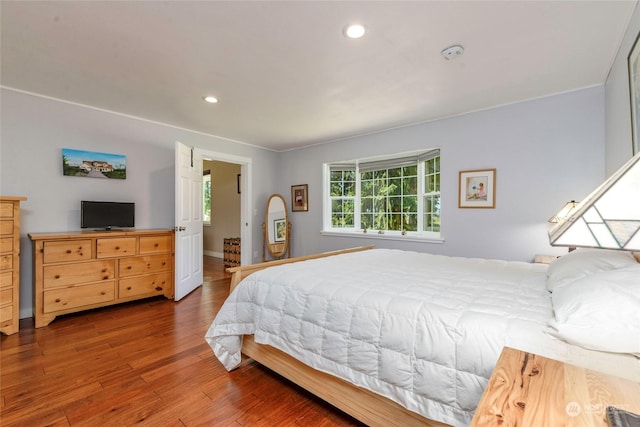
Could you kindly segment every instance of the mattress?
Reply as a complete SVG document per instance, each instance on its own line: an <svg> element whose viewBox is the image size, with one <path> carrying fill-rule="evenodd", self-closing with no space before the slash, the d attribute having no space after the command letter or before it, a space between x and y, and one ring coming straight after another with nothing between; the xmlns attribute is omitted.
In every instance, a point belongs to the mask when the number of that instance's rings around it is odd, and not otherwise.
<svg viewBox="0 0 640 427"><path fill-rule="evenodd" d="M547 265L521 262L452 257L389 249L376 249L272 267L252 274L237 286L222 307L204 337L228 371L240 365L242 335L253 334L257 343L272 345L315 369L334 375L386 397L428 418L454 425L468 425L502 349L507 346L562 360L604 364L616 370L617 362L572 347L546 333L547 323L553 315L550 294L545 287Z"/></svg>

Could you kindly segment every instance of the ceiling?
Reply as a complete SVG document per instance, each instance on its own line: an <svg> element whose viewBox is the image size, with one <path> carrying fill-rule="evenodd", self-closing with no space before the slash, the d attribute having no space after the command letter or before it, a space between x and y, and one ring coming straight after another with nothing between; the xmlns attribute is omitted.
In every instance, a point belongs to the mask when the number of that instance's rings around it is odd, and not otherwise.
<svg viewBox="0 0 640 427"><path fill-rule="evenodd" d="M217 1L1 1L1 86L74 102L275 150L285 150L413 124L604 83L637 1ZM368 30L363 38L355 40L342 36L345 24L361 22ZM464 45L464 55L447 61L439 53L453 44ZM219 98L218 104L206 104L201 97L211 94Z"/></svg>

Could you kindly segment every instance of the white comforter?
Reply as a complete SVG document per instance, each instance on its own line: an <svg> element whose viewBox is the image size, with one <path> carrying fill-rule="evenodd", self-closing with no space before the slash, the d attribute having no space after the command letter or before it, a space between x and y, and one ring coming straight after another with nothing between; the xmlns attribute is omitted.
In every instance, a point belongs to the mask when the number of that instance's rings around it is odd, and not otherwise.
<svg viewBox="0 0 640 427"><path fill-rule="evenodd" d="M243 281L228 298L206 334L206 339L228 371L239 365L242 334L254 334L256 342L271 345L293 356L316 369L330 373L387 397L428 418L456 425L468 425L501 350L505 345L537 352L551 340L543 331L552 315L550 296L545 287L546 265L493 260L458 258L396 250L376 249L274 267L254 273Z"/></svg>

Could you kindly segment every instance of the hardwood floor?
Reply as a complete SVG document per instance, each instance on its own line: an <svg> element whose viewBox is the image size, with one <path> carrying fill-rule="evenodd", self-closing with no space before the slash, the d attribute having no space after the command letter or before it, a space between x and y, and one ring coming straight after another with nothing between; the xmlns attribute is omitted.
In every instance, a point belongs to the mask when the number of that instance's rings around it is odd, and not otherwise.
<svg viewBox="0 0 640 427"><path fill-rule="evenodd" d="M244 360L240 368L228 373L217 360L203 337L228 293L229 277L219 259L205 257L205 277L203 286L177 303L161 297L59 317L46 327L34 330L32 318L21 321L19 333L1 338L0 421L1 426L122 426L135 424L161 426L361 426L358 422L251 360Z"/></svg>

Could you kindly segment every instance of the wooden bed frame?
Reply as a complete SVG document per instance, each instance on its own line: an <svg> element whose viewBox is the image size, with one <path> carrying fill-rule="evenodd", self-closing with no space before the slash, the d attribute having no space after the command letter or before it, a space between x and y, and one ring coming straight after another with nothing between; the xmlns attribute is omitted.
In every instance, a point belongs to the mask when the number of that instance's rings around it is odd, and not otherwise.
<svg viewBox="0 0 640 427"><path fill-rule="evenodd" d="M314 369L283 352L273 347L255 343L252 335L243 336L242 353L336 407L369 426L422 426L443 427L448 425L425 418L418 414L408 410L392 400L359 387L337 377ZM252 273L271 266L279 265L341 254L372 249L371 245L293 258L272 261L226 269L232 274L230 291L234 289L242 279Z"/></svg>

